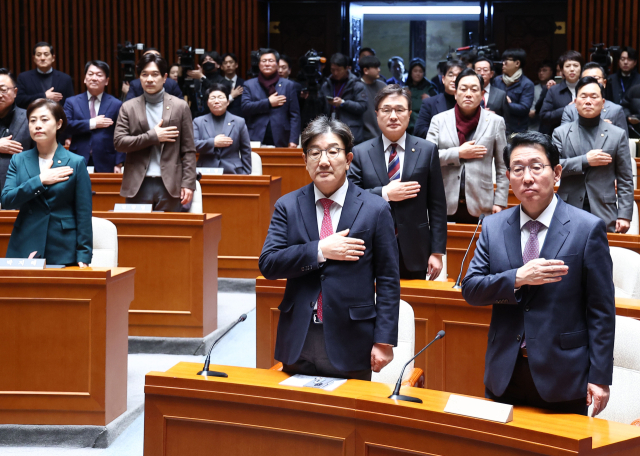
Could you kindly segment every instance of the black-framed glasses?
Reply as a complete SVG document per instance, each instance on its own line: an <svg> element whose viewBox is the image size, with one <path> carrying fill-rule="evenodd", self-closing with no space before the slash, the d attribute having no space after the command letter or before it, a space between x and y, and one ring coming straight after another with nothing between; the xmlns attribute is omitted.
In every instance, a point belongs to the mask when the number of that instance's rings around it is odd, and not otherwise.
<svg viewBox="0 0 640 456"><path fill-rule="evenodd" d="M331 147L327 149L311 148L306 151L306 154L309 159L313 161L319 161L323 153L327 153L326 154L329 160L332 160L338 157L341 151L345 151L345 149L337 147Z"/></svg>
<svg viewBox="0 0 640 456"><path fill-rule="evenodd" d="M531 173L536 176L540 175L544 172L544 168L548 166L548 167L552 167L552 165L547 165L540 163L533 163L529 165L515 165L510 168L510 171L512 175L519 178L523 176L526 168L528 168Z"/></svg>

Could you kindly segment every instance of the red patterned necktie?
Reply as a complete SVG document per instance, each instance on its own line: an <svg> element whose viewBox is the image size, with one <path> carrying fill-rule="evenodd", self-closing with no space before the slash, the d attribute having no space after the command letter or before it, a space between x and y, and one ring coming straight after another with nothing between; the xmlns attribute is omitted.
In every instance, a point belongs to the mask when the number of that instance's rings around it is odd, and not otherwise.
<svg viewBox="0 0 640 456"><path fill-rule="evenodd" d="M324 210L320 233L320 238L321 240L333 234L334 234L332 222L330 214L330 208L334 201L326 198L323 198L319 200L322 205ZM323 302L322 291L321 291L318 298L317 303L317 313L319 321L323 322Z"/></svg>
<svg viewBox="0 0 640 456"><path fill-rule="evenodd" d="M392 142L391 147L391 152L389 157L388 170L388 176L390 181L395 180L400 178L400 163L398 155L396 150L397 144Z"/></svg>
<svg viewBox="0 0 640 456"><path fill-rule="evenodd" d="M524 227L527 227L529 231L529 238L525 244L525 248L523 252L523 265L534 259L539 258L539 246L538 233L544 225L538 221L530 220L525 223ZM523 333L523 336L521 344L521 348L526 347L526 340Z"/></svg>

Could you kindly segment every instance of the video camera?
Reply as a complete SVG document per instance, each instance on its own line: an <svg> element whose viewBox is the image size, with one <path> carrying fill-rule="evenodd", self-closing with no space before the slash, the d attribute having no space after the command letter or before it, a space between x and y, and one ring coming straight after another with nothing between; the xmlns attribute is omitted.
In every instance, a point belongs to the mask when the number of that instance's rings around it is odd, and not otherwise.
<svg viewBox="0 0 640 456"><path fill-rule="evenodd" d="M141 50L144 48L144 44L140 43L135 45L128 41L123 44L117 44L117 60L120 64L123 81L130 82L136 78L135 70L136 60L135 53L136 49Z"/></svg>
<svg viewBox="0 0 640 456"><path fill-rule="evenodd" d="M314 49L311 49L300 59L301 73L307 83L307 89L312 88L318 88L318 87L323 79L321 64L326 63L326 58L319 55Z"/></svg>
<svg viewBox="0 0 640 456"><path fill-rule="evenodd" d="M608 49L604 43L591 44L593 47L589 49L590 55L590 61L597 63L604 68L606 74L609 74L610 68L615 58L619 58L622 50L620 46L610 46Z"/></svg>
<svg viewBox="0 0 640 456"><path fill-rule="evenodd" d="M249 79L257 77L259 73L260 50L254 50L256 51L251 51L250 56L250 68L247 74L247 79Z"/></svg>
<svg viewBox="0 0 640 456"><path fill-rule="evenodd" d="M184 73L185 73L196 68L196 55L200 55L204 54L204 49L198 48L195 49L190 46L186 45L176 51L179 59L180 65Z"/></svg>

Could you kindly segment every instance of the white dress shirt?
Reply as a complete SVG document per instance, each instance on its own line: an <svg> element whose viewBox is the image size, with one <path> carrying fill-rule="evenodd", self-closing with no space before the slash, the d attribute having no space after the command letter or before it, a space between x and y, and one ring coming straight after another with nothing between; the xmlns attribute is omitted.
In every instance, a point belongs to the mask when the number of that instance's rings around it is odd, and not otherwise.
<svg viewBox="0 0 640 456"><path fill-rule="evenodd" d="M53 160L54 159L51 159L47 160L40 157L38 157L40 173L41 173L48 169L52 166Z"/></svg>
<svg viewBox="0 0 640 456"><path fill-rule="evenodd" d="M489 82L484 89L485 92L483 98L485 104L485 108L487 108L488 107L489 93L490 95L491 85Z"/></svg>
<svg viewBox="0 0 640 456"><path fill-rule="evenodd" d="M315 198L318 232L320 235L324 213L324 208L322 204L319 200L325 198L331 199L333 202L329 210L332 224L333 232L335 233L337 229L348 188L348 179L345 179L344 184L329 197L325 196L314 184L314 194ZM321 251L320 247L318 247L318 263L322 263L326 261Z"/></svg>
<svg viewBox="0 0 640 456"><path fill-rule="evenodd" d="M98 115L102 97L103 97L104 92L96 96L95 106L95 110L96 116ZM96 128L96 122L95 118L91 118L93 119L90 119L90 129L92 130ZM92 95L88 92L87 93L89 104L90 108Z"/></svg>
<svg viewBox="0 0 640 456"><path fill-rule="evenodd" d="M557 197L555 194L551 202L536 220L544 225L540 229L537 234L539 247L541 252L551 222L557 205ZM533 219L526 214L522 209L522 205L520 205L520 219L521 241L521 250L524 255L525 247L530 235L529 228L524 226L527 222Z"/></svg>
<svg viewBox="0 0 640 456"><path fill-rule="evenodd" d="M403 166L405 154L406 131L396 143L397 145L396 149L397 155L399 159L400 165L400 176L402 176ZM394 143L383 135L382 136L383 145L385 152L385 170L388 170L389 159L391 152L391 144ZM386 190L383 186L382 192L382 196L388 203L389 199Z"/></svg>
<svg viewBox="0 0 640 456"><path fill-rule="evenodd" d="M231 90L235 89L237 81L237 75L236 73L232 79L230 79L225 76L225 80L231 82ZM233 101L234 97L230 95L229 98L229 102Z"/></svg>

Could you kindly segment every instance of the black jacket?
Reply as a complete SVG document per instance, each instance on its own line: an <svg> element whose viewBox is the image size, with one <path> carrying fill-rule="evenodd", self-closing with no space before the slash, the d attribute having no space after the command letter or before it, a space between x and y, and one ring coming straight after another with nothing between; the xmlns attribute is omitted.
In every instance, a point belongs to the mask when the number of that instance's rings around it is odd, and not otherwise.
<svg viewBox="0 0 640 456"><path fill-rule="evenodd" d="M565 107L571 103L573 99L571 92L565 81L553 86L548 90L543 90L540 98L544 100L540 112L540 132L551 135L555 129L561 125L562 116Z"/></svg>
<svg viewBox="0 0 640 456"><path fill-rule="evenodd" d="M34 69L19 74L17 81L18 93L16 97L16 105L26 110L30 103L39 98L46 98L45 91L43 89L41 76L39 76L36 69ZM67 98L73 96L74 92L72 78L68 75L57 70L53 69L51 85L55 92L61 93L64 97L58 102L63 107Z"/></svg>
<svg viewBox="0 0 640 456"><path fill-rule="evenodd" d="M621 75L620 71L613 74L608 77L607 86L605 90L605 99L609 100L617 104L621 104L623 98L628 90L635 86L640 84L640 74L634 69L630 74L630 79L629 83L625 85L623 91L623 83L621 83Z"/></svg>
<svg viewBox="0 0 640 456"><path fill-rule="evenodd" d="M363 83L354 75L350 73L345 85L339 94L334 89L334 82L330 77L325 81L319 92L320 98L333 97L339 97L343 99L344 103L336 109L336 118L349 126L355 139L355 144L362 142L364 138L364 125L362 116L368 107L368 97L366 89ZM332 112L332 107L327 101L325 104L325 115L331 116Z"/></svg>

